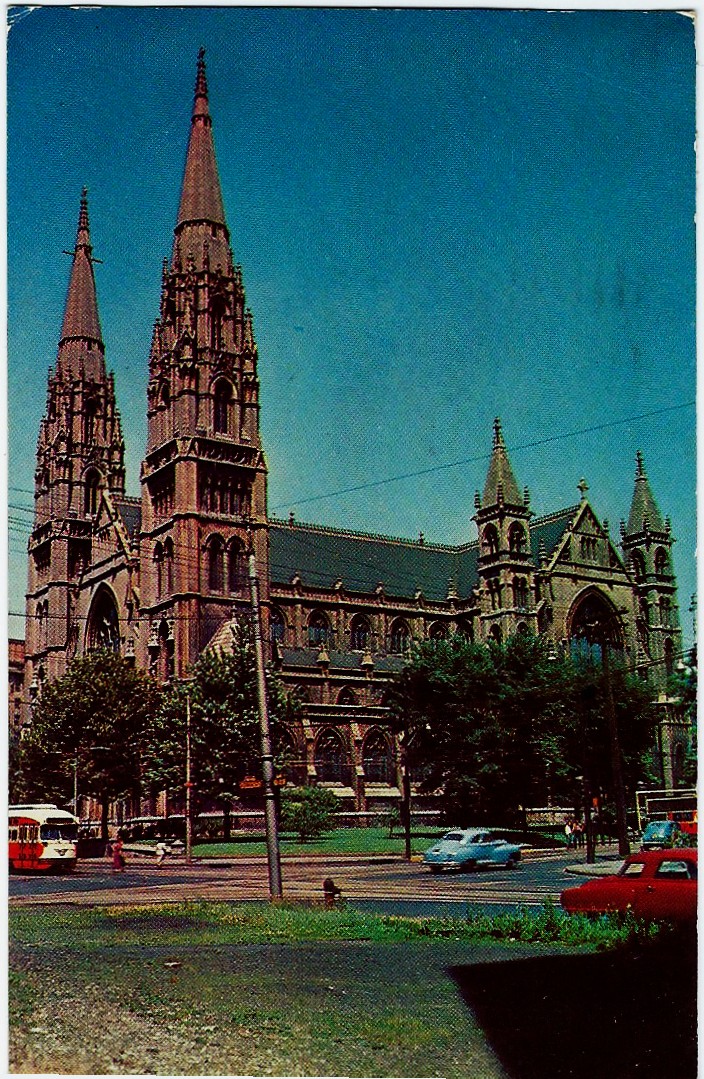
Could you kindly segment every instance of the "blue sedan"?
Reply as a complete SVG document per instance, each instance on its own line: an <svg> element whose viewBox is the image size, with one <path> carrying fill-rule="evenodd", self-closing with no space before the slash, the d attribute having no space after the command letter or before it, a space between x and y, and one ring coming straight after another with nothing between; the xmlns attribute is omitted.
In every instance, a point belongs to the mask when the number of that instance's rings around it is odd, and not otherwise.
<svg viewBox="0 0 704 1079"><path fill-rule="evenodd" d="M511 869L515 868L521 857L521 847L509 843L486 829L475 828L463 830L457 829L448 832L424 854L423 860L433 874L446 870L471 870L480 865L501 865Z"/></svg>

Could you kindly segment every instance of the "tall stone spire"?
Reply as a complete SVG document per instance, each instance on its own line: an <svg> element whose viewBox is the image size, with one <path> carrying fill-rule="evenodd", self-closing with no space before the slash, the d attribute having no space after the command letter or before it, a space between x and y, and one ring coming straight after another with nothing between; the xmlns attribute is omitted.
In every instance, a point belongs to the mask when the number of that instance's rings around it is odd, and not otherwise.
<svg viewBox="0 0 704 1079"><path fill-rule="evenodd" d="M652 492L645 469L642 454L639 449L636 456L636 471L634 491L626 531L626 535L634 535L644 531L646 526L652 533L662 533L665 527L663 519Z"/></svg>
<svg viewBox="0 0 704 1079"><path fill-rule="evenodd" d="M214 238L229 243L214 146L205 67L204 51L201 47L198 55L197 72L189 140L176 227L176 239L184 256L191 252L198 257L202 252L204 236L198 234L206 224L213 266L223 256L215 242L216 252L212 251Z"/></svg>
<svg viewBox="0 0 704 1079"><path fill-rule="evenodd" d="M492 454L485 484L482 503L485 508L500 501L515 506L523 506L523 499L512 469L502 432L500 418L494 419L494 433Z"/></svg>
<svg viewBox="0 0 704 1079"><path fill-rule="evenodd" d="M85 359L85 353L95 346L100 354L104 353L104 348L98 311L87 203L87 189L82 190L75 248L72 253L73 261L59 346L58 368L70 366L75 374L82 373L75 369L77 364L81 367L81 359Z"/></svg>

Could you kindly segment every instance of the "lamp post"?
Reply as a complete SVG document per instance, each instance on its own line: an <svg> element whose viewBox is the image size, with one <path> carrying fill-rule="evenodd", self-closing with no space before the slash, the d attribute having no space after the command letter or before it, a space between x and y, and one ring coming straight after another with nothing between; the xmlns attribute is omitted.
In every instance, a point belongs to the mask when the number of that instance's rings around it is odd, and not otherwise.
<svg viewBox="0 0 704 1079"><path fill-rule="evenodd" d="M595 848L591 814L590 789L587 776L576 776L578 782L581 782L582 804L584 819L584 830L586 845L586 861L589 865L595 863Z"/></svg>

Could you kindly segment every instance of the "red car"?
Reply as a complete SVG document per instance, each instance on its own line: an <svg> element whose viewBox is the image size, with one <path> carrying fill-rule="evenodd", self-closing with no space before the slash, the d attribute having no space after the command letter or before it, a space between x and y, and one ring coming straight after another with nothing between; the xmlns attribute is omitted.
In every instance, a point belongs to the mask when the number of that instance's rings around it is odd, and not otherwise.
<svg viewBox="0 0 704 1079"><path fill-rule="evenodd" d="M561 893L561 904L568 913L599 913L631 911L638 918L646 920L663 920L681 922L695 922L697 907L697 849L682 848L642 852L627 857L617 874L588 881L580 886L567 889Z"/></svg>

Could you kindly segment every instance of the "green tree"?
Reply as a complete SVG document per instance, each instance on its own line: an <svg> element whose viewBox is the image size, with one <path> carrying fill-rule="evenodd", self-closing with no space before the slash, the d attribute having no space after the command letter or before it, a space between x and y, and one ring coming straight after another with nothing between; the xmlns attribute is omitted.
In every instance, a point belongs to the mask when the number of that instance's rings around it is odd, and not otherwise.
<svg viewBox="0 0 704 1079"><path fill-rule="evenodd" d="M338 799L331 789L318 787L299 787L282 791L280 813L282 830L296 832L301 842L318 837L332 826L338 806Z"/></svg>
<svg viewBox="0 0 704 1079"><path fill-rule="evenodd" d="M71 799L76 775L80 793L97 799L101 806L101 830L103 838L107 838L109 803L119 798L138 795L140 787L141 749L145 728L157 710L160 694L155 682L113 651L96 651L75 659L62 677L45 686L33 710L31 725L21 743L21 785L25 797L46 799L65 803Z"/></svg>
<svg viewBox="0 0 704 1079"><path fill-rule="evenodd" d="M166 790L177 797L183 795L185 781L187 704L190 698L191 728L191 777L193 785L192 815L197 814L197 800L207 799L220 805L224 814L226 839L230 834L230 813L232 802L245 775L261 776L261 748L254 651L244 631L235 643L231 653L208 650L200 656L190 671L188 680L173 685L163 694L162 705L149 725L145 746L145 776L155 790ZM274 751L281 722L287 711L287 702L278 680L267 671L267 692Z"/></svg>
<svg viewBox="0 0 704 1079"><path fill-rule="evenodd" d="M520 823L520 807L552 801L573 804L582 796L576 776L586 775L592 788L611 789L608 707L614 701L627 782L634 783L652 735L651 696L646 687L615 664L610 664L610 695L603 666L589 657L556 656L548 641L530 635L517 635L503 644L477 645L461 637L420 643L406 666L396 677L390 696L393 726L406 740L410 769L422 777L422 790L440 790L448 817L459 822Z"/></svg>

